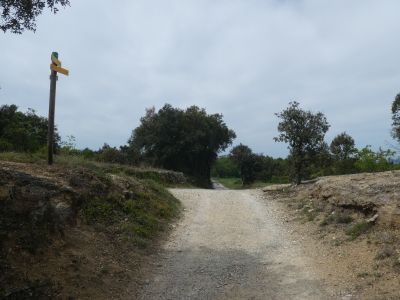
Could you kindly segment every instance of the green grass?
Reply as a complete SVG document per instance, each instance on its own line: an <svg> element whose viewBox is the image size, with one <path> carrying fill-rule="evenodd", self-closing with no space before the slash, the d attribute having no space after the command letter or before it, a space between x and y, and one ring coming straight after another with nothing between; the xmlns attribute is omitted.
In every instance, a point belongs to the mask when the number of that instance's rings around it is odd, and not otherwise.
<svg viewBox="0 0 400 300"><path fill-rule="evenodd" d="M101 163L84 159L83 157L71 155L57 155L54 162L54 166L57 173L71 181L72 186L76 183L82 198L80 206L81 215L87 224L95 226L100 230L105 230L120 235L126 240L131 241L139 247L145 247L159 232L164 230L168 222L179 214L180 208L180 202L165 188L173 186L175 173L151 169L143 169L135 167L113 164ZM7 152L0 154L0 160L46 166L46 158L39 154L34 154ZM117 175L116 183L110 174Z"/></svg>
<svg viewBox="0 0 400 300"><path fill-rule="evenodd" d="M108 197L102 198L95 198L89 199L85 204L83 211L86 221L90 224L100 224L106 227L113 228L127 240L131 241L141 248L146 247L149 241L156 236L158 232L163 231L166 223L178 215L180 208L180 203L161 185L151 180L140 180L140 188L135 187L130 189L129 200L117 193L111 193Z"/></svg>
<svg viewBox="0 0 400 300"><path fill-rule="evenodd" d="M115 191L115 186L111 183L109 193L105 196L88 197L84 202L82 212L84 218L88 224L93 225L119 235L124 239L132 242L142 248L146 247L149 242L160 232L164 230L165 226L168 222L179 214L180 208L180 202L175 198L160 184L152 180L145 180L135 179L130 176L125 176L123 180L130 183L128 188L123 193L117 189Z"/></svg>

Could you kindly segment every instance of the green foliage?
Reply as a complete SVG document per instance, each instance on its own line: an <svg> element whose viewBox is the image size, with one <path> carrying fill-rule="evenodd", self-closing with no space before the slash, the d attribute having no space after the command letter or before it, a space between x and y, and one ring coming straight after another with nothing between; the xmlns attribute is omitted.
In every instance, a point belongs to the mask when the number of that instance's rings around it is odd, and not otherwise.
<svg viewBox="0 0 400 300"><path fill-rule="evenodd" d="M391 111L392 111L392 136L399 141L400 141L400 94L396 95L394 102L393 100Z"/></svg>
<svg viewBox="0 0 400 300"><path fill-rule="evenodd" d="M380 148L377 152L372 151L370 146L366 146L357 152L355 166L359 172L376 172L387 171L395 169L397 167L392 163L390 162L390 158L392 158L395 152L388 150L384 150Z"/></svg>
<svg viewBox="0 0 400 300"><path fill-rule="evenodd" d="M21 152L35 152L47 145L47 137L48 123L46 118L36 115L35 110L29 109L27 113L19 112L17 106L13 105L4 105L0 107L0 152L12 151ZM55 149L57 149L60 141L60 138L56 131L55 136Z"/></svg>
<svg viewBox="0 0 400 300"><path fill-rule="evenodd" d="M332 154L333 162L332 160L333 173L338 174L344 174L353 173L356 171L354 166L355 160L355 154L357 153L357 149L355 147L355 143L353 138L345 132L343 132L335 137L332 141L330 145L330 150Z"/></svg>
<svg viewBox="0 0 400 300"><path fill-rule="evenodd" d="M290 160L292 164L292 173L295 183L299 184L303 178L307 176L307 170L306 166L308 161L314 157L324 142L324 137L330 126L327 121L325 116L321 112L315 113L308 111L302 110L297 102L290 102L289 107L279 113L276 113L276 116L281 119L278 125L279 136L274 138L275 141L288 143L288 147L290 151Z"/></svg>
<svg viewBox="0 0 400 300"><path fill-rule="evenodd" d="M164 228L163 223L177 216L180 206L179 202L162 186L151 180L141 180L139 185L134 188L129 188L129 198L118 193L111 193L106 197L96 197L87 199L83 209L83 214L86 221L90 224L99 224L106 227L115 228L125 236L128 240L132 240L135 244L141 247L145 247L151 238Z"/></svg>
<svg viewBox="0 0 400 300"><path fill-rule="evenodd" d="M183 172L196 178L200 184L210 185L210 178L211 166L215 161L219 152L225 150L232 142L235 137L235 133L226 126L220 114L216 114L208 115L205 110L194 106L189 107L185 110L174 108L170 105L166 104L163 108L156 112L154 108L147 110L146 114L141 120L141 125L135 129L129 142L129 148L133 151L141 154L141 157L150 165L167 169Z"/></svg>
<svg viewBox="0 0 400 300"><path fill-rule="evenodd" d="M346 234L350 236L350 240L354 240L355 239L361 235L365 233L372 227L371 223L368 223L364 221L362 221L352 225L346 230Z"/></svg>
<svg viewBox="0 0 400 300"><path fill-rule="evenodd" d="M255 188L259 188L267 186L270 183L262 182L264 181L259 181L257 180L250 184L245 186L242 185L242 181L241 179L237 177L232 177L234 178L216 178L214 179L225 187L229 189L242 189Z"/></svg>
<svg viewBox="0 0 400 300"><path fill-rule="evenodd" d="M240 172L238 166L227 156L220 156L216 161L213 166L212 169L212 177L219 177L221 178L234 177L238 178L240 176Z"/></svg>
<svg viewBox="0 0 400 300"><path fill-rule="evenodd" d="M248 185L255 181L256 177L255 175L257 171L261 169L261 167L259 163L259 159L257 157L248 146L242 144L238 144L240 145L234 147L231 151L229 157L233 162L237 165L240 172L240 177L242 181L242 185Z"/></svg>
<svg viewBox="0 0 400 300"><path fill-rule="evenodd" d="M271 157L258 154L254 154L254 158L256 162L254 172L255 181L264 182L264 186L267 183L289 183L288 174L288 163L287 159L279 158L275 159ZM214 165L212 171L212 176L219 178L240 178L240 170L238 165L228 156L222 156L217 159Z"/></svg>
<svg viewBox="0 0 400 300"><path fill-rule="evenodd" d="M336 161L342 161L350 159L357 151L355 147L355 143L353 138L345 132L343 132L335 137L332 141L330 145L330 149Z"/></svg>
<svg viewBox="0 0 400 300"><path fill-rule="evenodd" d="M106 198L106 200L98 198L93 198L95 199L90 199L86 204L84 211L84 214L87 221L91 224L98 222L111 223L115 220L115 215L112 204Z"/></svg>
<svg viewBox="0 0 400 300"><path fill-rule="evenodd" d="M329 150L329 146L324 142L322 142L317 150L311 153L307 154L306 159L308 163L308 170L311 178L331 175L335 172L332 168L333 164L333 158Z"/></svg>
<svg viewBox="0 0 400 300"><path fill-rule="evenodd" d="M37 0L33 1L19 0L0 0L0 9L1 13L0 18L0 29L5 32L8 31L19 34L23 32L25 29L28 30L35 31L36 27L36 17L40 15L46 7L50 9L54 13L58 12L58 6L65 6L69 5L69 0L49 0L41 1Z"/></svg>

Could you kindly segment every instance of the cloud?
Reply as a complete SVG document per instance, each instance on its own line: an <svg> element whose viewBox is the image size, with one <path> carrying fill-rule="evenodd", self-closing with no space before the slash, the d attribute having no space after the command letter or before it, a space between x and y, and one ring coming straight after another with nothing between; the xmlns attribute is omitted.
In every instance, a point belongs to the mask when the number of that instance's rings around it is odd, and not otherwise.
<svg viewBox="0 0 400 300"><path fill-rule="evenodd" d="M63 64L71 70L71 76L67 78L60 76L58 87L56 121L62 134L75 136L80 147L98 148L105 141L112 145L124 144L146 108L155 105L158 109L166 102L181 108L194 104L206 108L209 113L222 112L227 123L238 135L236 142L246 143L256 151L275 156L284 156L287 152L286 145L275 143L272 138L277 135L276 129L278 121L273 114L286 107L289 101L298 100L304 108L324 112L332 126L327 136L328 141L343 130L349 132L360 146L370 144L377 148L390 140L390 105L399 88L400 75L397 70L400 42L396 38L400 28L397 13L400 8L399 1L319 1L315 0L283 1L226 1L177 1L119 1L117 5L106 1L72 1L71 7L60 11L58 15L44 14L39 19L37 33L18 35L5 34L0 37L1 54L0 59L0 104L15 103L23 109L33 107L43 115L47 115L49 62L50 51L58 50Z"/></svg>

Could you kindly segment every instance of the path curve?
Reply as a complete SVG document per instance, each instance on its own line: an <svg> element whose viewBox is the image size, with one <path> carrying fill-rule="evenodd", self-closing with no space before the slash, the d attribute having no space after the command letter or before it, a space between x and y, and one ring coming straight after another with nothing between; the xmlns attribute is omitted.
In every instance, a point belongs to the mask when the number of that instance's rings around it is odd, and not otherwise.
<svg viewBox="0 0 400 300"><path fill-rule="evenodd" d="M275 215L273 204L261 200L261 192L252 190L211 190L189 189L171 189L174 196L181 200L185 208L183 217L164 246L155 264L156 266L141 294L140 299L286 299L332 299L321 281L316 274L314 264L303 251L300 245L292 241L284 225Z"/></svg>

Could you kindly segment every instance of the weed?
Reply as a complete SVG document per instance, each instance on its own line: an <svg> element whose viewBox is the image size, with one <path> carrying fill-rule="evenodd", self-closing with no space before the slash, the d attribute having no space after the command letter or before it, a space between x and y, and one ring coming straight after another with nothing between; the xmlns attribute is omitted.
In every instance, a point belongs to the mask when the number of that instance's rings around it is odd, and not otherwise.
<svg viewBox="0 0 400 300"><path fill-rule="evenodd" d="M320 226L326 226L333 223L334 221L334 216L332 215L327 215L329 216L325 216L325 218L321 221Z"/></svg>
<svg viewBox="0 0 400 300"><path fill-rule="evenodd" d="M91 224L99 222L106 223L112 223L115 217L113 208L112 204L107 201L107 200L99 198L96 197L87 201L85 206L83 210L84 215L88 223Z"/></svg>
<svg viewBox="0 0 400 300"><path fill-rule="evenodd" d="M349 239L352 240L354 240L358 237L366 232L370 229L372 225L371 224L364 221L362 221L352 225L346 230L346 234L349 235Z"/></svg>
<svg viewBox="0 0 400 300"><path fill-rule="evenodd" d="M393 247L388 245L384 245L377 253L375 258L378 259L384 259L392 256L395 252L394 248Z"/></svg>
<svg viewBox="0 0 400 300"><path fill-rule="evenodd" d="M352 222L353 220L353 219L350 214L343 212L344 213L339 213L335 214L335 222L339 224L348 224Z"/></svg>

